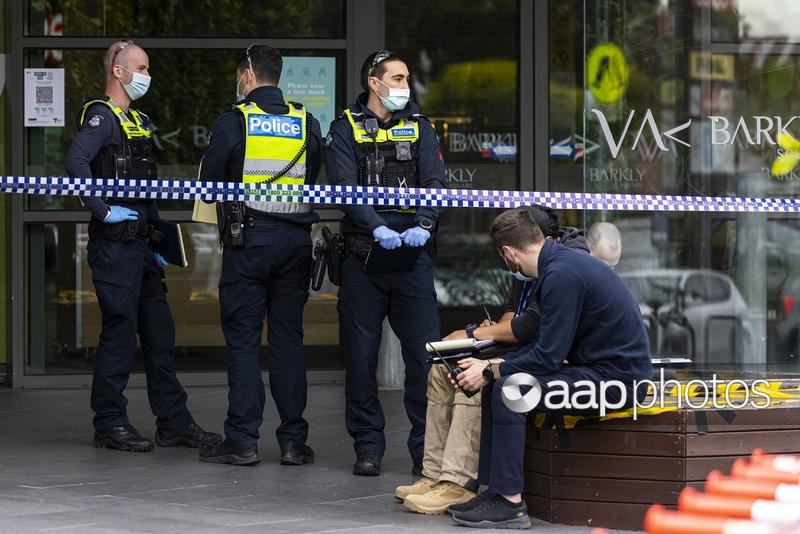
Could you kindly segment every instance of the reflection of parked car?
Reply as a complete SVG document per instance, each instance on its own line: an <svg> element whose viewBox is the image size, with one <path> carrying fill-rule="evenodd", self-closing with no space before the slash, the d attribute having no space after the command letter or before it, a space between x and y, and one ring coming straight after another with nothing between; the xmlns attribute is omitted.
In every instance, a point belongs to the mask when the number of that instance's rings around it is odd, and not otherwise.
<svg viewBox="0 0 800 534"><path fill-rule="evenodd" d="M779 319L775 328L775 337L776 344L775 351L778 361L797 361L800 356L800 277L791 277L783 287L781 297L781 309L778 315Z"/></svg>
<svg viewBox="0 0 800 534"><path fill-rule="evenodd" d="M697 366L734 363L739 361L750 330L746 320L747 305L730 277L718 272L699 269L679 269L675 268L625 272L619 274L639 304L650 338L652 354L659 357L681 356L692 358Z"/></svg>

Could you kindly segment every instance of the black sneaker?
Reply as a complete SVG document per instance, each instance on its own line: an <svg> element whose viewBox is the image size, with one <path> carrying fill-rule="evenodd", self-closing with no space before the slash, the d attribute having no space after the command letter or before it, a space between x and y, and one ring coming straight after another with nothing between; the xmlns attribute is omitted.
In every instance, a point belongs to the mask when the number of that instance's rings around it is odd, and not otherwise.
<svg viewBox="0 0 800 534"><path fill-rule="evenodd" d="M151 451L154 447L153 441L143 437L139 433L132 425L125 425L103 429L96 429L93 440L94 447L115 449L127 451L144 452Z"/></svg>
<svg viewBox="0 0 800 534"><path fill-rule="evenodd" d="M376 476L380 475L381 457L379 454L372 452L364 452L366 453L359 454L354 465L353 473L356 475L365 476Z"/></svg>
<svg viewBox="0 0 800 534"><path fill-rule="evenodd" d="M229 464L246 466L258 464L260 460L257 454L257 446L240 443L225 439L221 444L199 448L199 460L204 462Z"/></svg>
<svg viewBox="0 0 800 534"><path fill-rule="evenodd" d="M469 527L484 528L527 529L531 527L531 523L528 513L527 506L524 500L519 503L513 503L496 494L490 494L481 503L469 510L455 513L452 516L455 523Z"/></svg>
<svg viewBox="0 0 800 534"><path fill-rule="evenodd" d="M204 431L197 423L193 423L189 426L182 429L174 429L158 428L156 432L155 439L156 443L162 447L172 447L179 446L195 448L217 445L222 442L222 437L220 434Z"/></svg>
<svg viewBox="0 0 800 534"><path fill-rule="evenodd" d="M281 445L281 454L280 463L283 465L301 465L307 463L313 463L315 460L315 454L312 448L308 445L291 440L289 440L285 445Z"/></svg>
<svg viewBox="0 0 800 534"><path fill-rule="evenodd" d="M487 491L478 494L472 499L466 502L457 504L450 505L446 511L451 514L458 512L462 512L470 510L483 502L489 498L492 494Z"/></svg>

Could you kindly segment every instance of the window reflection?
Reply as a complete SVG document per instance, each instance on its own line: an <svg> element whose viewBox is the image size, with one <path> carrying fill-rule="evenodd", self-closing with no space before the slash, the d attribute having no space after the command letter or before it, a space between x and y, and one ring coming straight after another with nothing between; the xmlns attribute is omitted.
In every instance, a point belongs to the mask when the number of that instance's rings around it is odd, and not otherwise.
<svg viewBox="0 0 800 534"><path fill-rule="evenodd" d="M178 2L160 2L155 0L84 0L77 2L66 0L51 0L44 2L25 0L25 34L30 36L53 35L75 36L184 37L261 37L268 33L270 38L343 38L345 33L344 0L294 0L290 3L280 0L261 0L256 10L251 3L234 0L222 0L193 2L190 9L185 9L189 4Z"/></svg>

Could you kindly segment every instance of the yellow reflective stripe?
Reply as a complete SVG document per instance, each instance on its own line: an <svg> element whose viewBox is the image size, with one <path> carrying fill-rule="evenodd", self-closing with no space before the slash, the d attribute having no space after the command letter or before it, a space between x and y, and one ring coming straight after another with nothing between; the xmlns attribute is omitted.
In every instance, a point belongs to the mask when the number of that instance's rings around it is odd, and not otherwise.
<svg viewBox="0 0 800 534"><path fill-rule="evenodd" d="M419 126L417 121L407 118L400 121L397 125L393 126L387 130L379 128L377 132L375 141L379 143L390 142L399 142L403 141L414 142L419 139ZM373 142L372 137L367 133L362 120L357 120L353 117L352 113L348 108L344 113L350 123L354 133L354 138L357 143L369 143Z"/></svg>
<svg viewBox="0 0 800 534"><path fill-rule="evenodd" d="M116 116L127 138L129 139L141 137L149 138L152 136L152 132L142 126L142 122L139 113L134 109L129 110L134 120L131 120L124 111L110 100L104 100L96 99L85 103L83 109L80 120L80 124L83 125L88 108L95 103L103 104L109 107Z"/></svg>
<svg viewBox="0 0 800 534"><path fill-rule="evenodd" d="M253 103L244 103L236 106L244 115L245 154L243 170L243 183L256 183L266 181L274 176L288 165L302 148L306 139L307 115L304 108L297 109L289 103L289 112L284 115L268 114ZM266 127L263 131L268 133L261 135L251 134L249 127L251 120L261 121L262 117L266 121L273 121L279 126L288 121L300 120L300 138L292 137L290 133L282 131L278 128ZM306 153L305 151L289 171L272 182L276 184L304 184L306 172Z"/></svg>

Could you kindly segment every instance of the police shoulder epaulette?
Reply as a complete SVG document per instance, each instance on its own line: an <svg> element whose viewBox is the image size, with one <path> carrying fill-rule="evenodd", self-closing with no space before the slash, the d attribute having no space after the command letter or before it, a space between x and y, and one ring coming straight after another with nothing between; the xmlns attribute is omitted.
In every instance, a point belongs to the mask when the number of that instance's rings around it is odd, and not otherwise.
<svg viewBox="0 0 800 534"><path fill-rule="evenodd" d="M288 101L287 103L289 104L297 110L301 110L304 108L303 104L298 102L292 101Z"/></svg>

